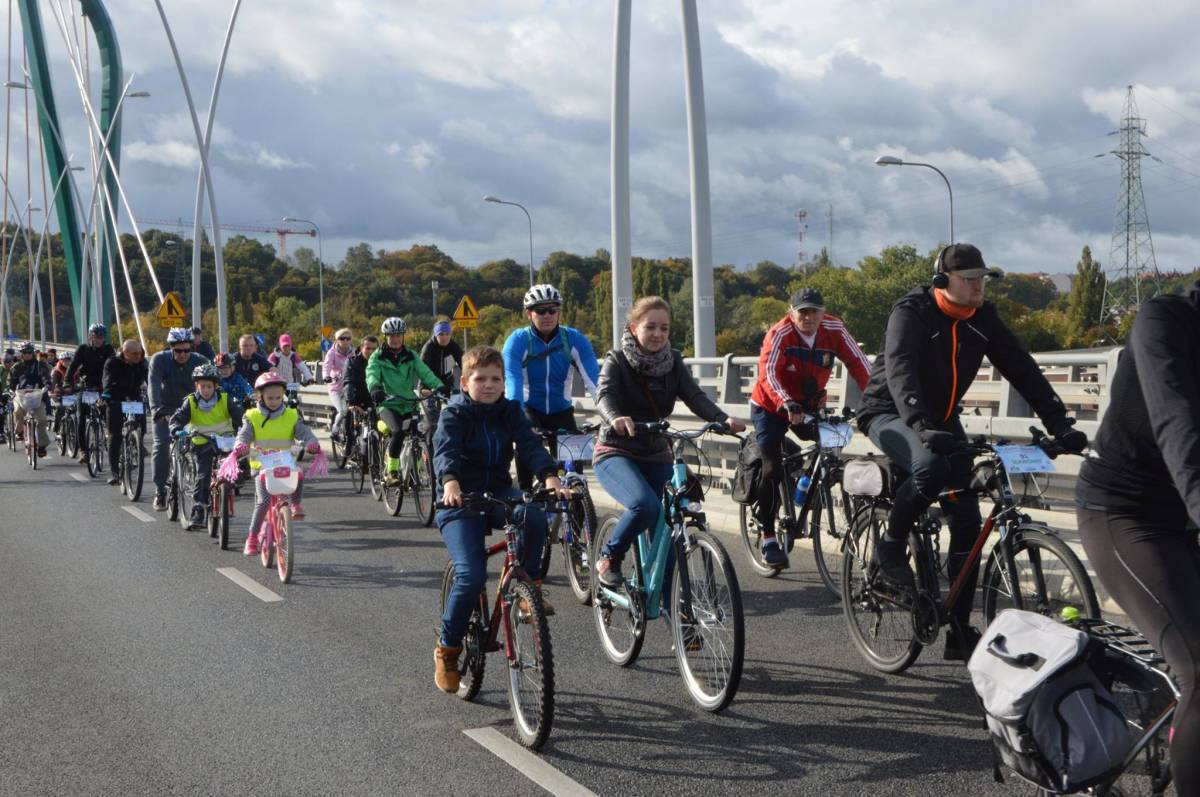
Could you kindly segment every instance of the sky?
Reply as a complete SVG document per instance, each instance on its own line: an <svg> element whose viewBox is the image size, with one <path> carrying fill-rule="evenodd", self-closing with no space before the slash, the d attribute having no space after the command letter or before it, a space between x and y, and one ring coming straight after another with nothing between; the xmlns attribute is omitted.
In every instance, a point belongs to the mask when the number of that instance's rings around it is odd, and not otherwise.
<svg viewBox="0 0 1200 797"><path fill-rule="evenodd" d="M1152 1L1136 10L1119 2L960 3L949 0L848 0L803 4L785 0L712 0L699 4L711 188L714 262L746 267L766 259L788 266L832 243L834 261L849 265L892 244L912 244L923 253L948 240L948 197L940 177L928 168L874 166L882 153L933 164L944 170L954 189L956 239L979 244L989 264L1015 271L1071 272L1084 244L1107 266L1120 180L1119 161L1110 155L1128 84L1147 123L1143 183L1158 266L1161 271L1197 268L1200 142L1200 62L1194 54L1200 3ZM273 227L287 214L320 224L324 258L334 264L360 240L386 250L433 243L468 267L497 258L528 259L528 226L520 209L481 202L486 193L524 204L532 215L534 260L560 249L584 254L611 247L609 161L614 2L532 0L252 0L240 11L217 111L212 156L221 222ZM680 4L666 0L635 0L632 24L631 159L633 254L647 257L690 256L689 176ZM108 0L128 75L152 97L130 101L123 121L122 179L139 218L192 218L198 162L193 129L161 22L150 0ZM162 0L178 41L202 122L233 0ZM41 0L64 131L78 163L87 158L86 120L52 7L68 0ZM22 93L14 92L11 177L25 191ZM801 245L796 211L807 210L807 238Z"/></svg>

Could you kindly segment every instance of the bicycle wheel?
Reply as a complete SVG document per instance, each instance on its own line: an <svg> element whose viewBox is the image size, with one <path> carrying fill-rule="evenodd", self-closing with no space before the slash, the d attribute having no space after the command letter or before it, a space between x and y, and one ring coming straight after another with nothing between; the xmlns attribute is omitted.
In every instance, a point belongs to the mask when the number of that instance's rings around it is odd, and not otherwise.
<svg viewBox="0 0 1200 797"><path fill-rule="evenodd" d="M757 502L740 505L740 528L742 541L751 567L757 574L770 578L777 576L782 568L768 565L762 555L763 532L757 517ZM775 525L777 540L785 552L790 552L792 546L788 526L792 504L790 494L785 501L782 496L778 502L775 517Z"/></svg>
<svg viewBox="0 0 1200 797"><path fill-rule="evenodd" d="M876 580L875 546L880 535L886 532L888 511L885 506L868 505L860 509L853 521L842 564L842 603L852 642L871 666L884 672L894 673L903 671L915 661L922 648L913 628L911 590Z"/></svg>
<svg viewBox="0 0 1200 797"><path fill-rule="evenodd" d="M275 525L278 513L282 505L282 501L272 500L265 518L260 534L260 560L264 568L271 568L274 560Z"/></svg>
<svg viewBox="0 0 1200 797"><path fill-rule="evenodd" d="M465 635L462 641L463 652L459 662L460 684L457 696L466 701L471 701L477 696L482 684L486 662L483 644L482 613L477 604L471 614ZM453 562L448 562L443 573L441 608L444 615L447 602L453 585L455 572Z"/></svg>
<svg viewBox="0 0 1200 797"><path fill-rule="evenodd" d="M729 555L717 539L705 531L691 529L694 545L679 554L672 586L671 620L676 656L685 685L696 704L708 711L717 712L726 707L736 694L740 681L744 657L744 618L739 584ZM681 608L690 604L690 616L685 616Z"/></svg>
<svg viewBox="0 0 1200 797"><path fill-rule="evenodd" d="M392 485L387 484L386 481L381 485L383 503L390 516L395 517L399 515L403 504L404 490L404 482L400 481Z"/></svg>
<svg viewBox="0 0 1200 797"><path fill-rule="evenodd" d="M382 468L381 453L381 440L377 433L373 431L368 435L366 452L367 472L370 482L372 496L377 502L383 498Z"/></svg>
<svg viewBox="0 0 1200 797"><path fill-rule="evenodd" d="M140 429L134 429L125 433L123 441L122 456L122 479L126 494L131 502L137 502L140 498L144 484L144 455L142 433Z"/></svg>
<svg viewBox="0 0 1200 797"><path fill-rule="evenodd" d="M229 541L229 522L232 512L233 498L231 485L223 482L218 489L217 504L220 510L214 513L217 522L216 527L218 544L221 550L227 550Z"/></svg>
<svg viewBox="0 0 1200 797"><path fill-rule="evenodd" d="M93 412L89 414L89 419L84 429L85 438L84 443L88 454L85 463L88 473L90 477L95 477L101 474L99 461L97 454L98 449L102 446L102 442L97 439L96 430L97 426L91 419L95 412L93 407Z"/></svg>
<svg viewBox="0 0 1200 797"><path fill-rule="evenodd" d="M178 493L179 515L178 520L182 528L186 531L190 529L191 517L194 503L193 491L196 481L195 462L192 456L186 454L178 464L179 472L179 478L177 484Z"/></svg>
<svg viewBox="0 0 1200 797"><path fill-rule="evenodd" d="M436 484L431 451L423 440L414 446L414 459L410 481L413 500L414 513L423 526L428 527L432 525L435 515L435 500Z"/></svg>
<svg viewBox="0 0 1200 797"><path fill-rule="evenodd" d="M348 471L355 494L361 494L365 485L367 473L367 464L364 456L362 458L361 453L348 461L349 467Z"/></svg>
<svg viewBox="0 0 1200 797"><path fill-rule="evenodd" d="M293 551L294 533L292 522L290 504L281 504L278 509L274 533L277 570L281 583L287 584L291 581L294 563Z"/></svg>
<svg viewBox="0 0 1200 797"><path fill-rule="evenodd" d="M560 540L564 557L569 585L577 601L585 606L591 603L591 540L597 530L596 511L589 492L585 491L571 501L571 511L563 516L563 525L560 529Z"/></svg>
<svg viewBox="0 0 1200 797"><path fill-rule="evenodd" d="M55 441L59 455L65 457L69 449L67 428L69 423L69 416L65 411L59 421L59 425ZM10 448L15 449L15 439L10 430L9 438Z"/></svg>
<svg viewBox="0 0 1200 797"><path fill-rule="evenodd" d="M33 417L33 413L28 413L29 420L25 423L25 444L28 464L35 472L38 468L37 434L37 424Z"/></svg>
<svg viewBox="0 0 1200 797"><path fill-rule="evenodd" d="M332 459L337 468L341 469L345 468L350 445L348 441L340 440L335 433L340 432L344 433L344 429L340 430L336 429L334 422L337 414L336 410L330 410L329 423L331 431L330 439Z"/></svg>
<svg viewBox="0 0 1200 797"><path fill-rule="evenodd" d="M71 414L69 422L64 417L64 425L67 429L67 446L66 456L72 459L77 458L79 449L78 426L78 418Z"/></svg>
<svg viewBox="0 0 1200 797"><path fill-rule="evenodd" d="M180 502L179 467L178 458L173 458L172 463L172 473L169 480L167 491L167 516L169 521L177 521L180 514Z"/></svg>
<svg viewBox="0 0 1200 797"><path fill-rule="evenodd" d="M89 450L89 459L91 463L89 469L96 476L101 476L104 472L106 461L106 456L107 444L106 435L102 427L97 422L93 427L93 435L94 439L92 447Z"/></svg>
<svg viewBox="0 0 1200 797"><path fill-rule="evenodd" d="M805 529L811 541L816 567L824 585L835 598L841 598L841 575L845 541L845 530L838 525L838 514L834 505L834 492L828 483L822 483L812 496L800 520L800 527Z"/></svg>
<svg viewBox="0 0 1200 797"><path fill-rule="evenodd" d="M1074 607L1083 617L1100 618L1100 610L1093 584L1079 559L1069 546L1048 528L1039 524L1026 524L1017 527L1010 538L1016 567L1015 578L1002 565L999 545L994 549L986 567L983 582L983 612L985 624L989 624L1000 610L1016 607L1016 595L1020 596L1021 608L1058 619L1065 608Z"/></svg>
<svg viewBox="0 0 1200 797"><path fill-rule="evenodd" d="M507 586L505 599L513 607L505 629L511 650L509 661L509 690L510 705L519 740L525 747L536 750L545 742L551 730L554 711L554 679L551 637L539 593L531 584L513 579ZM528 607L523 612L517 607Z"/></svg>
<svg viewBox="0 0 1200 797"><path fill-rule="evenodd" d="M646 621L642 594L635 577L631 585L629 578L621 591L629 600L631 608L625 608L600 591L599 582L594 576L594 564L591 582L591 600L595 622L603 650L609 659L620 666L628 666L634 662L639 654L644 640ZM609 540L618 521L617 517L609 517L602 524L592 540L591 563L597 562L599 553ZM631 550L630 559L636 564L636 550Z"/></svg>

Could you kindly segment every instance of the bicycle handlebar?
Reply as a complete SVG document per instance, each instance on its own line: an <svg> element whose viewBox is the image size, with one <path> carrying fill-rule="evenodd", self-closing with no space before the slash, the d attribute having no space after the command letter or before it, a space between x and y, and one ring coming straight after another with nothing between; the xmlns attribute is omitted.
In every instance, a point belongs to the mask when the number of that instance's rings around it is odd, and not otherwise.
<svg viewBox="0 0 1200 797"><path fill-rule="evenodd" d="M545 441L553 437L561 437L575 435L589 435L594 433L599 430L601 424L597 423L582 424L575 429L557 428L559 429L547 429L535 428L535 430Z"/></svg>
<svg viewBox="0 0 1200 797"><path fill-rule="evenodd" d="M558 500L554 490L550 488L540 488L523 493L518 498L504 498L498 497L489 492L462 492L462 506L447 505L440 501L435 504L435 509L484 509L497 506L510 510L519 506L540 503L551 503Z"/></svg>
<svg viewBox="0 0 1200 797"><path fill-rule="evenodd" d="M708 433L722 434L736 437L739 435L723 423L713 422L708 423L698 429L682 430L675 430L670 427L670 423L665 420L653 422L635 422L634 426L636 430L662 434L670 439L685 439L689 440L696 439Z"/></svg>

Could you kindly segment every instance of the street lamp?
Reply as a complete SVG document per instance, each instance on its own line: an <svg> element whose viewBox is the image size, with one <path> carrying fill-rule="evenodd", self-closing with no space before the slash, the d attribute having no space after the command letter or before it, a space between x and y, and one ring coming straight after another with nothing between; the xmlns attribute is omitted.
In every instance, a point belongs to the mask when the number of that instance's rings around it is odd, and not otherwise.
<svg viewBox="0 0 1200 797"><path fill-rule="evenodd" d="M316 232L318 244L319 303L320 311L320 321L322 336L324 336L325 319L323 291L323 261L322 238L319 226L314 222L310 220L286 216L281 219L283 223L295 222L308 224L312 226Z"/></svg>
<svg viewBox="0 0 1200 797"><path fill-rule="evenodd" d="M949 194L949 210L950 236L947 244L955 243L954 231L954 212L952 188L948 179L942 171L933 165L926 163L906 161L898 157L890 155L883 155L876 158L874 164L881 166L919 166L932 169L940 175L945 183Z"/></svg>
<svg viewBox="0 0 1200 797"><path fill-rule="evenodd" d="M529 262L530 274L530 282L531 288L534 283L533 245L532 232L532 223L530 215L527 209L522 205L518 203L504 200L491 195L485 195L482 199L486 202L515 206L524 211L528 221L529 227L529 242L530 258Z"/></svg>

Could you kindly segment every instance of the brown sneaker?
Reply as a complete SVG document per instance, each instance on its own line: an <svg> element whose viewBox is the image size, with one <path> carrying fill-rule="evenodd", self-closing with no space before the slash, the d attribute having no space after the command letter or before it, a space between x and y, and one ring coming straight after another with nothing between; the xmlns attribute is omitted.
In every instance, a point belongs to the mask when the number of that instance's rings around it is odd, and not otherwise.
<svg viewBox="0 0 1200 797"><path fill-rule="evenodd" d="M540 594L543 612L546 617L554 616L556 613L554 606L550 603L546 589L544 588L542 579L538 579L532 582L537 588Z"/></svg>
<svg viewBox="0 0 1200 797"><path fill-rule="evenodd" d="M462 646L454 647L444 646L437 644L434 651L435 665L435 685L444 692L451 694L457 693L460 683L460 674L458 670L458 661L462 650Z"/></svg>

